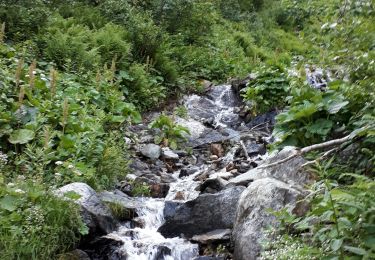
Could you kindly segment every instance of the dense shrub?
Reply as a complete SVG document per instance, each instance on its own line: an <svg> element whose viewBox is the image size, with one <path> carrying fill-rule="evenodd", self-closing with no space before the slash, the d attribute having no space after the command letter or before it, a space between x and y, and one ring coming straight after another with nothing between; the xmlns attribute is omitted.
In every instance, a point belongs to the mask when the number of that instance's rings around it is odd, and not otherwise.
<svg viewBox="0 0 375 260"><path fill-rule="evenodd" d="M17 183L0 183L0 259L49 259L56 258L59 253L63 253L74 248L79 240L80 236L87 233L87 228L83 223L81 219L78 207L71 202L59 199L47 192L42 188L33 184L20 181Z"/></svg>
<svg viewBox="0 0 375 260"><path fill-rule="evenodd" d="M6 24L6 34L9 39L18 40L23 40L27 39L31 37L39 31L39 29L45 25L47 21L46 17L47 17L52 13L45 5L43 0L27 1L29 0L15 0L11 1L5 0L0 0L0 21L5 22Z"/></svg>

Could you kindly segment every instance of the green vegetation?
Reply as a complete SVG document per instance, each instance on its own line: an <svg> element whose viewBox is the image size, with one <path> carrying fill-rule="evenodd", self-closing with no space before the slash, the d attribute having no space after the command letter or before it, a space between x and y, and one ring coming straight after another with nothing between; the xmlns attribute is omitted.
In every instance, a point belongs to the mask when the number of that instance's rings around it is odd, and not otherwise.
<svg viewBox="0 0 375 260"><path fill-rule="evenodd" d="M44 191L43 187L20 180L16 183L0 184L0 250L2 259L51 259L57 254L65 252L73 248L79 240L80 236L87 233L87 228L80 219L79 207L65 200L61 200L50 194Z"/></svg>
<svg viewBox="0 0 375 260"><path fill-rule="evenodd" d="M338 156L318 167L318 181L311 189L314 195L308 198L311 209L305 217L277 215L281 219L288 218L287 228L280 231L280 243L274 243L264 256L271 252L273 259L293 258L292 256L340 259L351 257L374 259L373 237L374 221L373 217L375 142L374 44L375 40L374 5L370 0L353 1L291 0L231 0L227 1L191 0L136 1L130 0L52 0L48 1L0 0L0 223L0 259L49 259L72 248L84 231L77 210L69 202L59 200L50 195L54 189L70 182L83 181L97 189L110 188L125 176L128 156L122 133L128 124L141 121L140 113L161 105L172 97L200 89L202 80L218 82L256 72L257 77L242 92L254 116L273 109L280 110L274 132L277 141L271 149L278 149L287 145L304 146L341 137L353 133L352 141L339 147L338 152L350 148L350 156L343 158ZM177 125L167 115L162 115L149 126L159 131L156 142L175 148L188 131ZM326 92L314 89L306 83L305 66L315 66L330 72L333 80L328 84ZM26 216L35 207L42 217L43 224L31 222ZM137 194L150 194L143 185L135 189ZM187 112L181 107L174 112L183 118ZM309 222L312 217L320 221ZM41 224L43 228L43 237L39 228ZM310 154L314 159L320 154ZM305 235L307 229L311 236Z"/></svg>
<svg viewBox="0 0 375 260"><path fill-rule="evenodd" d="M187 128L180 125L174 123L173 119L168 116L164 114L162 114L152 122L150 123L150 127L159 130L159 132L155 137L155 143L160 144L161 142L164 146L168 147L169 146L173 149L177 149L179 141L186 140L186 136L190 133L188 129Z"/></svg>

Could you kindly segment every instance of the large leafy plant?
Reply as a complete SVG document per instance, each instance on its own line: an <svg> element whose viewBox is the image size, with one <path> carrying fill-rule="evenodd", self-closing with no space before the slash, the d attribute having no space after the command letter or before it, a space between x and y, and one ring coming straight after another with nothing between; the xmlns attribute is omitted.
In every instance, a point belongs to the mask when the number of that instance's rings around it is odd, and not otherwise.
<svg viewBox="0 0 375 260"><path fill-rule="evenodd" d="M277 122L274 130L274 134L278 143L282 146L286 145L305 146L314 143L322 142L327 139L334 130L339 131L345 130L345 125L349 120L350 115L345 108L349 103L343 94L333 89L323 92L314 89L308 85L303 85L299 87L296 86L291 89L291 95L287 98L289 105L284 112L280 113L276 118Z"/></svg>
<svg viewBox="0 0 375 260"><path fill-rule="evenodd" d="M251 110L255 115L266 112L272 109L280 109L284 107L285 103L285 98L289 91L289 81L286 74L278 68L268 67L261 69L255 79L250 81L245 89L242 90L244 99L251 103Z"/></svg>

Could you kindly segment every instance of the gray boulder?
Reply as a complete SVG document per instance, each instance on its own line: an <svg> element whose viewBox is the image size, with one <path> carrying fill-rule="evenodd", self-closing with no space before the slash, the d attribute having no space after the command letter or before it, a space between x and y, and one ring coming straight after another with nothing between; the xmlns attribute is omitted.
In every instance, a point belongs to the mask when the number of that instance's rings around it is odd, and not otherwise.
<svg viewBox="0 0 375 260"><path fill-rule="evenodd" d="M117 220L113 216L110 210L107 206L103 204L96 192L91 187L84 183L72 183L59 188L55 193L56 195L62 197L66 196L67 193L73 193L77 194L81 197L73 201L81 206L81 212L83 219L84 223L88 226L90 234L103 234L109 233L116 229L118 225Z"/></svg>
<svg viewBox="0 0 375 260"><path fill-rule="evenodd" d="M159 228L159 232L166 237L174 237L179 236L182 234L186 237L190 238L196 235L219 229L225 229L232 228L235 216L235 210L237 207L238 200L245 187L233 187L214 194L204 194L193 200L183 203L172 201L167 201L164 209L165 223Z"/></svg>
<svg viewBox="0 0 375 260"><path fill-rule="evenodd" d="M236 216L233 232L234 252L235 259L240 260L252 260L257 258L261 250L261 246L260 243L262 239L266 238L264 234L264 228L271 226L277 226L278 222L275 216L270 213L269 208L275 211L280 210L285 206L294 207L301 193L301 192L293 188L288 184L272 178L264 178L255 181L243 192L239 201Z"/></svg>
<svg viewBox="0 0 375 260"><path fill-rule="evenodd" d="M151 159L157 159L160 157L161 153L161 149L159 145L153 144L145 144L147 145L143 145L140 147L140 151L142 155Z"/></svg>
<svg viewBox="0 0 375 260"><path fill-rule="evenodd" d="M121 207L123 211L123 215L121 220L130 220L137 216L136 210L142 207L143 203L135 198L130 197L124 193L118 190L113 191L115 192L111 192L105 191L99 194L99 196L102 202L109 204L111 203Z"/></svg>

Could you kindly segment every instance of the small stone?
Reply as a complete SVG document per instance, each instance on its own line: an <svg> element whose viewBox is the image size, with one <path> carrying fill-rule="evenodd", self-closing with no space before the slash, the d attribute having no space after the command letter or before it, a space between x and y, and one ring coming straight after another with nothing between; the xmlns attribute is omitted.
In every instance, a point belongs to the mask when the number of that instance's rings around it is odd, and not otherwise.
<svg viewBox="0 0 375 260"><path fill-rule="evenodd" d="M161 150L160 146L153 144L147 144L142 146L141 145L140 151L142 155L151 159L157 159L159 158L161 154Z"/></svg>
<svg viewBox="0 0 375 260"><path fill-rule="evenodd" d="M230 174L237 175L238 171L237 169L233 169L229 172L232 173Z"/></svg>
<svg viewBox="0 0 375 260"><path fill-rule="evenodd" d="M179 155L177 154L167 147L166 148L162 148L162 154L163 158L169 160L178 161L179 159Z"/></svg>
<svg viewBox="0 0 375 260"><path fill-rule="evenodd" d="M211 144L210 146L210 150L212 154L218 156L218 157L222 157L224 154L224 149L222 145L220 144Z"/></svg>
<svg viewBox="0 0 375 260"><path fill-rule="evenodd" d="M216 155L212 155L209 157L211 161L219 160L217 159L220 158Z"/></svg>
<svg viewBox="0 0 375 260"><path fill-rule="evenodd" d="M175 196L174 199L175 200L185 200L185 196L183 192L182 191L178 191Z"/></svg>

